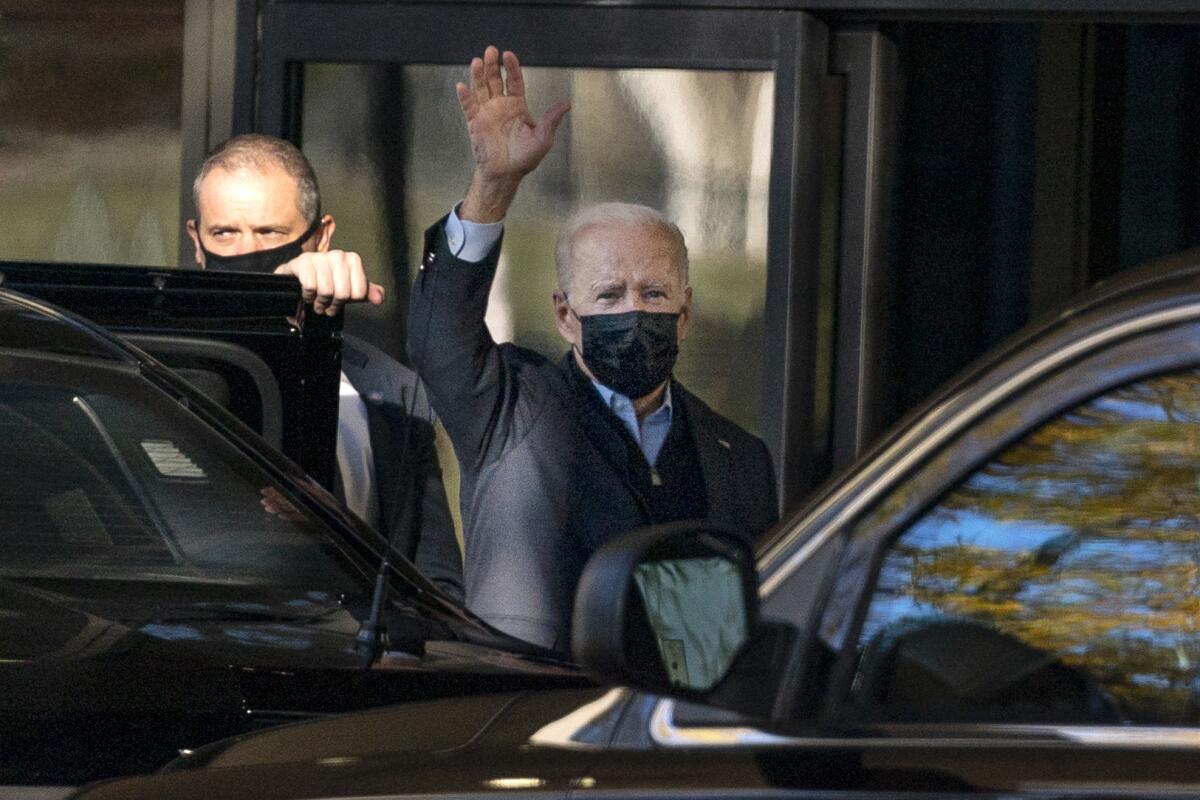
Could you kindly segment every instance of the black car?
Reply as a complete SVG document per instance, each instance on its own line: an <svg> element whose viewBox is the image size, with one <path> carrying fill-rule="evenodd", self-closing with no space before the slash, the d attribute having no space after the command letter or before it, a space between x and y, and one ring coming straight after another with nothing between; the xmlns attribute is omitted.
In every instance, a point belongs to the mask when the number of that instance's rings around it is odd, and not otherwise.
<svg viewBox="0 0 1200 800"><path fill-rule="evenodd" d="M414 704L235 738L180 759L158 775L91 787L80 797L267 798L515 795L566 798L733 797L876 798L1157 798L1200 795L1200 256L1192 252L1102 285L1072 306L1021 334L928 404L804 510L785 521L754 559L731 533L699 524L633 532L596 553L576 597L573 639L577 659L594 673L627 688L547 692Z"/></svg>
<svg viewBox="0 0 1200 800"><path fill-rule="evenodd" d="M186 750L276 724L402 701L588 684L561 659L498 633L446 598L401 557L393 555L383 567L387 545L375 531L349 513L312 478L216 401L128 341L45 302L0 286L0 726L0 785L63 785L154 770ZM272 339L263 321L270 317L286 339L301 340L305 323L257 303L283 299L285 309L297 314L298 290L293 282L242 276L179 276L180 292L158 286L154 274L142 269L112 291L136 307L140 282L157 314L144 314L144 327L187 318L188 336L140 333L144 344L205 353L230 368L248 364L275 403L294 396L299 410L314 382L257 369L254 353L214 337L224 280L238 314L225 320L253 343ZM269 429L280 408L261 404L258 421ZM171 306L190 303L203 309L190 317ZM216 367L197 375L229 385ZM17 283L18 268L7 268L4 287ZM335 386L338 362L327 358Z"/></svg>

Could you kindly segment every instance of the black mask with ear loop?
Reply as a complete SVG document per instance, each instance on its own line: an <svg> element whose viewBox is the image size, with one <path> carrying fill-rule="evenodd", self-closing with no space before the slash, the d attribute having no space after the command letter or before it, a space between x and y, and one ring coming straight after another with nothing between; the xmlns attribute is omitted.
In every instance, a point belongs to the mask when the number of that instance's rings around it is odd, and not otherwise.
<svg viewBox="0 0 1200 800"><path fill-rule="evenodd" d="M637 399L648 395L669 378L679 352L677 334L678 313L651 312L639 310L621 313L580 316L572 310L582 328L582 359L599 383L631 399Z"/></svg>
<svg viewBox="0 0 1200 800"><path fill-rule="evenodd" d="M224 256L211 253L201 243L200 247L205 257L205 268L210 269L228 271L262 273L271 273L277 268L299 256L303 251L303 246L316 232L322 224L322 215L318 212L316 218L306 231L293 241L277 247L230 256ZM197 219L197 231L200 224Z"/></svg>

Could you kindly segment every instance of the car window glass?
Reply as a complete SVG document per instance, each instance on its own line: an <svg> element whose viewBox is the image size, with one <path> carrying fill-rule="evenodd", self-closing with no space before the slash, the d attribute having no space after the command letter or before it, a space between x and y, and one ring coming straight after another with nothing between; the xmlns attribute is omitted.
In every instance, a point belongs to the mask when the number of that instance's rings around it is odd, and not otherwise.
<svg viewBox="0 0 1200 800"><path fill-rule="evenodd" d="M906 720L969 720L1193 724L1200 720L1200 450L1200 373L1187 371L1144 380L1106 393L1042 425L961 483L894 541L884 557L858 641L859 660L850 706L871 717Z"/></svg>
<svg viewBox="0 0 1200 800"><path fill-rule="evenodd" d="M131 376L29 359L0 357L0 541L0 576L226 583L304 588L333 593L362 588L327 533L286 503L276 486L245 458L182 409Z"/></svg>

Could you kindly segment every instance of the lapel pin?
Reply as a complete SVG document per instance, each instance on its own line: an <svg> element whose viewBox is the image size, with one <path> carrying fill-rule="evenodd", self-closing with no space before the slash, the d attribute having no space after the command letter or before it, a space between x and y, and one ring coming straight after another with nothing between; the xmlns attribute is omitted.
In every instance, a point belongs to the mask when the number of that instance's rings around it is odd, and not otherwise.
<svg viewBox="0 0 1200 800"><path fill-rule="evenodd" d="M726 440L718 437L717 442L727 450L731 450L731 444Z"/></svg>

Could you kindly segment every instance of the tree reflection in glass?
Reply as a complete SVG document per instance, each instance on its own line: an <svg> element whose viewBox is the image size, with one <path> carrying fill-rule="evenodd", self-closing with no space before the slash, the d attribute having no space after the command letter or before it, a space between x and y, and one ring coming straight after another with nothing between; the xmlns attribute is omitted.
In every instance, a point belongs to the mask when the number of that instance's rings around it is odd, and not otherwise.
<svg viewBox="0 0 1200 800"><path fill-rule="evenodd" d="M1125 717L1135 722L1193 723L1200 719L1196 665L1200 658L1200 518L1200 373L1186 372L1153 378L1112 391L1044 425L966 480L899 538L885 558L860 642L865 645L899 622L923 617L967 619L988 624L1084 673L1115 699Z"/></svg>

